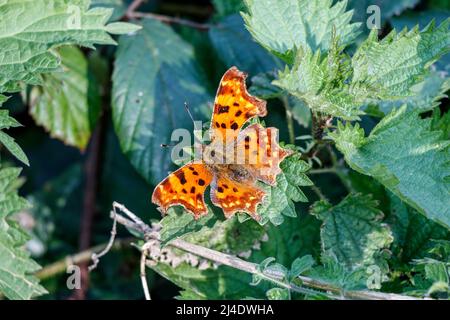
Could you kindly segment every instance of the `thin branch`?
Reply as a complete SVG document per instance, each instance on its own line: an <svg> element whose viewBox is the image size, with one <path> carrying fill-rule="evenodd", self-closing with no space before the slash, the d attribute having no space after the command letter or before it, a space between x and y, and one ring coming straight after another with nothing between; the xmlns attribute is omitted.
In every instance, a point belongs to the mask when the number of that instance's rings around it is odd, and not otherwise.
<svg viewBox="0 0 450 320"><path fill-rule="evenodd" d="M253 274L259 274L258 265L254 263L248 262L237 257L187 242L181 239L175 239L167 244L171 246L218 263ZM343 292L340 288L303 276L298 277L304 284L314 288L331 292L339 295L343 294L345 297L355 299L388 300L416 300L417 298L401 295L369 291L351 291ZM284 277L283 273L273 270L269 270L266 276L275 280L282 280ZM298 291L299 286L290 285L290 289L294 291Z"/></svg>
<svg viewBox="0 0 450 320"><path fill-rule="evenodd" d="M327 283L304 276L298 277L302 282L302 287L291 284L284 283L284 286L295 292L305 293L305 286L314 289L324 290L325 294L330 293L334 295L333 298L338 299L342 297L350 299L388 300L423 300L414 297L389 293L377 292L368 290L348 291L343 292L341 288ZM241 259L235 256L227 254L188 242L178 238L169 242L167 245L184 251L209 260L219 264L225 265L248 273L261 275L261 273L258 269L258 265ZM144 227L139 223L134 222L129 219L117 214L117 222L137 231L142 233L146 230L151 230L151 233L147 234L147 239L159 240L157 233L149 226ZM266 279L275 282L283 281L284 275L276 270L270 270L263 275ZM151 266L148 262L147 265Z"/></svg>
<svg viewBox="0 0 450 320"><path fill-rule="evenodd" d="M307 172L307 173L312 175L321 174L332 173L336 173L336 169L334 167L330 167L328 168L312 169Z"/></svg>
<svg viewBox="0 0 450 320"><path fill-rule="evenodd" d="M172 24L177 24L182 25L193 28L203 31L209 30L211 26L207 24L203 24L180 18L158 14L153 13L141 12L136 11L142 4L145 0L134 0L128 7L124 17L125 20L137 19L148 18L152 18L165 23Z"/></svg>
<svg viewBox="0 0 450 320"><path fill-rule="evenodd" d="M307 160L316 157L319 152L323 147L331 142L331 141L327 139L323 139L323 134L324 136L325 129L330 127L333 118L331 116L323 115L317 111L317 113L311 110L311 117L312 121L311 130L311 135L313 138L313 143L310 147L308 151L302 155L302 160Z"/></svg>
<svg viewBox="0 0 450 320"><path fill-rule="evenodd" d="M123 205L117 202L113 202L113 211L114 216L118 216L116 210L119 210L124 213L131 219L133 220L134 224L138 225L139 227L142 231L142 233L147 234L152 232L153 230L151 227L146 224L137 216Z"/></svg>
<svg viewBox="0 0 450 320"><path fill-rule="evenodd" d="M326 197L320 189L319 187L318 187L314 184L310 186L310 187L315 194L317 195L320 200L323 200L328 201L327 197Z"/></svg>
<svg viewBox="0 0 450 320"><path fill-rule="evenodd" d="M142 5L145 0L134 0L128 7L126 12L126 16L128 17L132 17L130 16Z"/></svg>
<svg viewBox="0 0 450 320"><path fill-rule="evenodd" d="M93 261L92 265L89 266L88 269L89 272L95 269L97 266L100 260L100 258L107 254L111 249L114 243L115 238L117 233L116 228L117 230L117 219L116 214L114 209L113 216L113 225L109 241L107 245L102 251L98 253L94 252L91 257L92 261Z"/></svg>
<svg viewBox="0 0 450 320"><path fill-rule="evenodd" d="M35 274L39 279L44 280L62 273L66 272L67 268L72 265L77 264L86 263L90 261L93 253L103 251L109 244L101 244L83 251L74 255L68 256L62 259L44 267ZM122 248L130 244L133 240L133 238L125 238L121 239L116 239L110 250L117 250Z"/></svg>
<svg viewBox="0 0 450 320"><path fill-rule="evenodd" d="M146 275L146 262L147 252L150 246L148 242L142 246L140 264L140 276L145 298L147 300L151 300L151 298L148 286Z"/></svg>
<svg viewBox="0 0 450 320"><path fill-rule="evenodd" d="M187 4L185 0L184 3L174 3L165 1L161 1L159 9L160 7L161 12L170 14L174 15L182 13L191 16L195 16L200 18L205 19L209 18L214 12L214 8L210 5L198 4L199 5L193 4Z"/></svg>
<svg viewBox="0 0 450 320"><path fill-rule="evenodd" d="M83 203L83 210L81 220L79 243L79 250L87 250L90 246L92 235L92 226L96 210L96 200L97 196L98 182L100 171L101 154L103 135L103 117L101 117L94 132L91 137L89 153L85 163L85 185ZM89 274L88 265L84 262L79 264L81 277L81 286L80 290L76 290L70 299L80 300L84 300L89 286Z"/></svg>
<svg viewBox="0 0 450 320"><path fill-rule="evenodd" d="M280 281L285 277L282 273L271 274L265 273L261 273L258 269L258 265L241 259L235 256L223 253L201 246L187 242L181 239L175 239L170 242L167 245L215 262L224 265L252 274L256 274L261 276L267 280L275 283L280 286L298 293L307 294L318 294L310 290L293 284L287 283ZM339 297L332 297L336 299Z"/></svg>
<svg viewBox="0 0 450 320"><path fill-rule="evenodd" d="M291 144L295 144L295 138L294 121L292 111L292 109L286 96L283 96L281 99L285 108L287 125L288 126L289 138L289 143Z"/></svg>
<svg viewBox="0 0 450 320"><path fill-rule="evenodd" d="M193 21L180 18L176 17L168 16L159 14L143 12L133 12L127 15L127 19L133 19L152 18L168 24L175 24L182 25L196 29L202 31L206 31L213 27L209 24L198 23Z"/></svg>
<svg viewBox="0 0 450 320"><path fill-rule="evenodd" d="M332 166L336 169L335 173L340 180L341 182L344 186L349 192L354 191L351 189L353 189L344 172L345 168L345 165L338 160L336 155L331 145L327 145L327 149L329 153L332 162ZM342 158L341 161L345 161Z"/></svg>

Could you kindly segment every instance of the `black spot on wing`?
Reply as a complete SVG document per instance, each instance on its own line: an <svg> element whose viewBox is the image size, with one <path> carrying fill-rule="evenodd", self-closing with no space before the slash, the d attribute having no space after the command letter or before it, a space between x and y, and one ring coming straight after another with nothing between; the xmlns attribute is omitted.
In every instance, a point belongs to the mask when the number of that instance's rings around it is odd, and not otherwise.
<svg viewBox="0 0 450 320"><path fill-rule="evenodd" d="M183 183L183 185L187 183L187 181L185 177L185 175L183 171L178 171L180 172L176 172L175 175L179 180L182 185Z"/></svg>
<svg viewBox="0 0 450 320"><path fill-rule="evenodd" d="M228 113L229 109L229 106L219 106L218 109L218 114L227 113Z"/></svg>

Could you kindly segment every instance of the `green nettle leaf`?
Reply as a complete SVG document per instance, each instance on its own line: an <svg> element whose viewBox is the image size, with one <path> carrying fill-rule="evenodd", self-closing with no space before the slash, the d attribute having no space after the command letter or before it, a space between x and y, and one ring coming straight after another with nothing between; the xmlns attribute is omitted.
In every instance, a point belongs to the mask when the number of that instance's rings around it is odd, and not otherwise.
<svg viewBox="0 0 450 320"><path fill-rule="evenodd" d="M24 0L7 0L0 3L0 14L2 18L0 22L0 92L20 90L19 83L24 82L28 84L37 84L42 83L39 74L56 70L59 65L58 57L49 51L52 47L68 44L73 44L90 47L96 44L116 44L107 31L118 34L125 33L138 29L136 26L125 25L110 27L111 31L106 24L112 13L112 9L98 8L88 10L90 4L90 0L79 0L75 1L57 0L28 1Z"/></svg>
<svg viewBox="0 0 450 320"><path fill-rule="evenodd" d="M400 30L406 27L410 29L417 25L421 28L426 27L433 19L437 25L447 20L450 15L450 11L438 10L427 10L418 12L414 11L410 11L401 15L401 16L394 17L390 20L392 25L396 30ZM434 65L438 71L444 71L448 73L450 70L450 53L445 55L437 61Z"/></svg>
<svg viewBox="0 0 450 320"><path fill-rule="evenodd" d="M429 248L425 258L417 259L413 262L415 264L414 271L420 271L425 281L416 283L419 288L419 292L434 297L443 294L443 298L448 298L450 291L450 241L446 240L441 240L437 241L434 241L433 246Z"/></svg>
<svg viewBox="0 0 450 320"><path fill-rule="evenodd" d="M356 171L373 177L408 204L429 218L440 223L450 229L450 186L448 179L450 172L449 162L450 158L449 142L442 140L442 132L436 131L431 131L431 119L420 119L418 112L407 112L405 105L398 110L394 110L381 121L372 131L368 138L364 137L364 130L357 125L339 123L337 131L330 133L330 137L334 140L338 149L344 154L346 162Z"/></svg>
<svg viewBox="0 0 450 320"><path fill-rule="evenodd" d="M187 234L183 236L183 239L189 242L204 246L222 252L232 254L239 256L248 256L255 245L260 242L266 232L265 229L253 220L248 220L242 223L238 220L237 216L223 221L217 221L211 228L207 227L197 232Z"/></svg>
<svg viewBox="0 0 450 320"><path fill-rule="evenodd" d="M87 146L90 136L98 118L100 111L100 103L99 88L93 87L92 74L89 73L88 63L82 52L78 48L66 46L59 49L62 67L65 72L56 72L44 76L43 87L37 86L32 89L30 100L31 107L30 112L35 121L49 131L52 136L60 139L67 144L83 149Z"/></svg>
<svg viewBox="0 0 450 320"><path fill-rule="evenodd" d="M234 65L250 74L255 74L272 70L277 69L281 64L278 59L271 55L253 40L249 32L245 29L243 19L238 15L231 15L218 22L220 23L209 30L209 36L214 47L219 57L228 67Z"/></svg>
<svg viewBox="0 0 450 320"><path fill-rule="evenodd" d="M310 126L309 125L311 120L311 113L309 108L304 101L299 99L292 95L288 95L285 97L286 95L281 88L273 84L273 82L275 79L275 72L266 72L264 73L260 73L250 79L252 84L249 91L252 95L257 96L263 99L281 98L286 98L291 112L293 117L298 123L306 128Z"/></svg>
<svg viewBox="0 0 450 320"><path fill-rule="evenodd" d="M398 33L394 30L379 42L377 30L373 30L367 39L359 47L352 59L353 73L352 83L364 83L372 90L372 98L385 99L396 99L412 95L411 89L414 85L420 82L426 74L428 67L441 56L450 50L449 18L438 27L432 22L421 31L416 27L409 31L405 29Z"/></svg>
<svg viewBox="0 0 450 320"><path fill-rule="evenodd" d="M393 240L392 234L388 226L380 222L383 216L382 212L376 208L377 202L373 200L371 196L358 194L350 194L337 205L332 207L328 204L321 202L317 203L312 207L311 212L323 221L321 232L321 240L324 257L336 257L337 261L344 265L351 270L366 266L376 265L383 249L388 249Z"/></svg>
<svg viewBox="0 0 450 320"><path fill-rule="evenodd" d="M371 105L366 111L368 113L376 116L378 115L383 116L389 113L395 108L399 108L404 104L406 104L408 109L413 109L423 111L427 111L433 109L439 105L439 101L447 96L445 93L450 89L450 78L442 77L438 72L431 72L425 79L425 80L411 87L411 96L402 99L392 100L382 100L374 103L375 110L373 110Z"/></svg>
<svg viewBox="0 0 450 320"><path fill-rule="evenodd" d="M273 225L280 225L285 221L283 216L292 217L297 217L294 202L307 202L308 200L304 193L301 191L300 186L310 186L314 183L306 176L306 172L310 169L310 165L300 159L300 155L297 153L283 160L280 166L283 171L277 177L277 185L274 187L269 186L262 183L258 184L268 193L262 204L258 208L257 212L261 217L259 223L263 225L270 221Z"/></svg>
<svg viewBox="0 0 450 320"><path fill-rule="evenodd" d="M354 270L350 270L336 260L336 257L325 257L322 259L323 264L306 271L305 275L317 280L334 285L344 290L362 290L367 289L367 284L368 276L366 272L366 268L358 268Z"/></svg>
<svg viewBox="0 0 450 320"><path fill-rule="evenodd" d="M336 29L336 34L344 45L351 43L358 36L360 23L350 23L353 11L345 11L347 1L340 1L333 5L331 0L286 0L282 1L272 0L268 1L256 0L246 0L249 13L243 15L247 27L257 42L270 51L279 56L288 62L292 61L292 51L300 47L307 48L313 51L319 50L326 51L330 48L332 41L332 28Z"/></svg>
<svg viewBox="0 0 450 320"><path fill-rule="evenodd" d="M340 51L338 47L337 41L335 41L328 55L324 58L318 50L315 54L309 49L298 49L293 67L290 70L287 66L284 71L279 73L278 79L273 81L273 84L280 87L304 102L315 112L320 112L350 120L359 119L359 115L364 114L359 108L368 95L368 91L360 84L347 84L345 81L349 74L349 67L348 60Z"/></svg>
<svg viewBox="0 0 450 320"><path fill-rule="evenodd" d="M171 152L161 149L161 144L169 142L174 129L189 128L191 133L192 123L184 108L184 102L188 103L196 119L200 120L210 116L207 105L212 99L206 90L199 68L195 60L194 51L192 47L181 39L171 28L153 19L142 19L143 29L139 32L132 36L124 36L120 38L113 77L112 101L113 120L122 150L129 158L136 169L149 183L156 184L164 178L172 167ZM183 141L187 146L192 145L194 141Z"/></svg>
<svg viewBox="0 0 450 320"><path fill-rule="evenodd" d="M389 192L390 204L390 211L391 213L386 222L391 226L392 232L394 237L394 241L392 247L393 254L399 258L403 263L409 263L412 259L416 259L424 257L426 252L432 247L434 240L443 239L448 239L450 236L450 232L446 229L438 224L420 214L414 209L408 206L404 203L396 196Z"/></svg>
<svg viewBox="0 0 450 320"><path fill-rule="evenodd" d="M288 275L288 271L286 267L279 263L275 263L276 259L273 257L268 257L261 262L257 267L257 273L252 275L252 281L250 284L253 286L257 286L266 281L262 281L267 279L265 275L272 273L276 273L280 274L283 282L287 279Z"/></svg>
<svg viewBox="0 0 450 320"><path fill-rule="evenodd" d="M282 288L271 288L273 289L269 289L266 293L267 298L270 300L289 300L289 293L288 289Z"/></svg>
<svg viewBox="0 0 450 320"><path fill-rule="evenodd" d="M253 252L250 258L251 261L259 263L268 257L274 257L280 263L286 266L291 265L299 257L313 255L317 260L320 256L320 222L311 215L301 216L302 217L288 218L287 222L279 226L275 226L271 224L266 225L267 235L266 239L261 244L261 249Z"/></svg>
<svg viewBox="0 0 450 320"><path fill-rule="evenodd" d="M217 222L217 218L210 209L208 214L198 219L194 219L193 215L188 213L182 208L183 207L178 206L170 208L167 213L160 221L162 228L160 234L161 243L164 245L171 240L178 237L183 236L190 233L199 231L205 227L211 227Z"/></svg>
<svg viewBox="0 0 450 320"><path fill-rule="evenodd" d="M19 160L25 164L29 166L29 162L27 157L19 145L15 142L13 138L1 130L22 126L15 119L9 116L9 111L0 109L0 143L5 147ZM2 102L6 101L6 97L1 95L0 96L0 107Z"/></svg>
<svg viewBox="0 0 450 320"><path fill-rule="evenodd" d="M29 299L35 296L45 294L46 290L38 284L38 280L32 274L41 268L39 265L29 258L29 255L23 246L28 239L28 235L22 230L16 221L12 220L13 214L28 207L26 200L20 197L17 192L17 185L16 180L20 173L20 169L14 168L8 168L6 169L0 169L0 292L10 299Z"/></svg>
<svg viewBox="0 0 450 320"><path fill-rule="evenodd" d="M299 276L309 270L314 266L315 262L311 255L307 255L300 258L295 259L292 264L288 275L289 277L290 282L291 281Z"/></svg>
<svg viewBox="0 0 450 320"><path fill-rule="evenodd" d="M444 133L444 138L448 140L450 140L450 113L448 110L446 113L442 114L441 110L439 108L435 108L433 111L432 122L432 130L436 130L441 131Z"/></svg>

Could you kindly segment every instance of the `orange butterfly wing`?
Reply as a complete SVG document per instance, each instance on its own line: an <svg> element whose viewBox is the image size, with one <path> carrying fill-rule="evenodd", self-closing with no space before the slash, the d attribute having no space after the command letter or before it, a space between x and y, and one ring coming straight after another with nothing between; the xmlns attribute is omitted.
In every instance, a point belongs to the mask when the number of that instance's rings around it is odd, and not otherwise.
<svg viewBox="0 0 450 320"><path fill-rule="evenodd" d="M153 193L152 198L152 202L156 204L164 214L170 206L176 205L180 205L184 207L193 214L195 218L197 218L208 213L208 212L204 199L204 194L206 189L211 182L213 177L212 173L208 169L205 165L196 163L190 163L185 165L169 175L168 177L158 184Z"/></svg>
<svg viewBox="0 0 450 320"><path fill-rule="evenodd" d="M259 124L253 124L241 131L239 135L235 146L237 155L236 156L237 162L242 164L257 179L272 186L276 185L276 176L282 172L279 164L288 156L292 154L291 150L281 148L278 143L278 129L272 127L266 128L263 127Z"/></svg>
<svg viewBox="0 0 450 320"><path fill-rule="evenodd" d="M213 181L211 187L211 200L213 204L223 209L224 214L228 218L237 212L245 212L247 213L256 220L260 220L256 210L258 204L262 202L265 195L264 191L254 185L254 182L240 183L231 179L225 175L222 175Z"/></svg>
<svg viewBox="0 0 450 320"><path fill-rule="evenodd" d="M265 116L267 113L266 102L250 95L247 91L245 80L247 75L239 70L235 67L231 67L224 75L221 80L216 96L214 104L214 108L211 122L212 140L216 138L225 141L227 133L227 138L233 140L237 137L240 130L246 121L256 116Z"/></svg>

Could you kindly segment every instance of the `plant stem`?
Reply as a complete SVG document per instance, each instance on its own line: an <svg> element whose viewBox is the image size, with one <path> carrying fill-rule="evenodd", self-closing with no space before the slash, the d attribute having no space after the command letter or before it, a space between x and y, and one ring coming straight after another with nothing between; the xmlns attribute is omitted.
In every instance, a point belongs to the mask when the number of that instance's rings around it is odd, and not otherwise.
<svg viewBox="0 0 450 320"><path fill-rule="evenodd" d="M100 157L103 132L103 121L99 118L99 122L91 138L91 142L87 159L85 165L85 184L83 204L83 210L81 218L79 245L79 250L87 250L90 246L92 235L92 225L96 210L96 201L98 185L98 179L100 164ZM75 291L71 298L77 300L84 300L89 286L89 279L88 264L84 262L79 263L81 278L81 289Z"/></svg>
<svg viewBox="0 0 450 320"><path fill-rule="evenodd" d="M62 259L44 267L35 274L39 279L44 280L59 274L66 272L68 266L76 264L87 263L91 260L92 255L105 249L108 244L104 244L98 245L71 256L68 256ZM111 249L115 250L120 249L131 243L133 240L133 238L124 238L122 239L117 239L111 247Z"/></svg>
<svg viewBox="0 0 450 320"><path fill-rule="evenodd" d="M295 138L294 121L291 108L287 97L283 95L281 99L283 103L285 109L286 115L287 126L289 134L289 143L291 144L295 144Z"/></svg>
<svg viewBox="0 0 450 320"><path fill-rule="evenodd" d="M313 184L313 185L310 186L310 187L318 197L321 201L322 200L328 201L328 200L325 195L324 195L320 189L320 188Z"/></svg>
<svg viewBox="0 0 450 320"><path fill-rule="evenodd" d="M165 23L172 24L177 24L186 26L194 28L203 31L208 30L211 26L207 24L203 24L184 19L181 18L152 13L143 12L139 12L135 11L143 4L144 0L134 0L129 6L125 14L125 18L128 20L132 19L151 18L158 20Z"/></svg>
<svg viewBox="0 0 450 320"><path fill-rule="evenodd" d="M333 298L338 298L380 300L423 300L415 297L389 293L377 292L368 290L348 291L342 291L342 289L336 286L304 276L297 277L302 281L303 286L301 287L291 284L283 283L282 286L296 292L307 294L305 290L304 286L314 289L322 290L326 292L325 294L330 293L334 295ZM169 241L167 245L184 251L209 260L219 264L224 265L246 272L253 274L261 274L258 269L258 265L241 259L235 256L227 254L185 241L179 238ZM143 224L141 220L133 221L117 213L116 218L118 223L144 234L146 239L159 240L159 235L150 226ZM277 283L283 280L284 276L280 271L270 270L264 273L264 278L270 281ZM136 215L127 210L132 216ZM123 212L129 216L128 212Z"/></svg>
<svg viewBox="0 0 450 320"><path fill-rule="evenodd" d="M146 275L146 260L148 247L148 243L145 243L142 249L140 261L140 271L141 283L144 291L144 295L146 300L151 300L150 292L148 286Z"/></svg>
<svg viewBox="0 0 450 320"><path fill-rule="evenodd" d="M175 24L182 25L196 29L202 31L206 31L210 29L212 25L199 23L181 18L168 16L159 14L143 12L133 12L127 15L128 18L131 19L152 18L168 24Z"/></svg>
<svg viewBox="0 0 450 320"><path fill-rule="evenodd" d="M338 161L337 157L331 145L327 145L327 149L329 153L332 163L332 165L335 170L335 172L334 172L344 186L347 190L347 191L351 192L353 188L349 182L347 177L343 171L344 166L339 164Z"/></svg>
<svg viewBox="0 0 450 320"><path fill-rule="evenodd" d="M144 0L134 0L128 7L126 12L126 16L129 17L146 1Z"/></svg>
<svg viewBox="0 0 450 320"><path fill-rule="evenodd" d="M92 228L94 218L96 211L97 196L101 172L102 154L104 142L106 119L104 112L101 112L95 129L91 137L87 156L84 168L85 183L83 203L83 210L80 223L80 228L79 247L80 251L86 250L91 246ZM70 299L80 300L84 300L89 286L89 268L87 263L80 263L81 281L81 286L80 290L76 290ZM105 84L101 99L101 111L105 111L110 105L110 87Z"/></svg>
<svg viewBox="0 0 450 320"><path fill-rule="evenodd" d="M165 13L171 14L172 15L176 15L181 13L192 16L195 16L199 18L205 19L209 18L214 11L214 8L211 6L188 4L182 3L184 4L170 3L162 2L160 5L160 10Z"/></svg>
<svg viewBox="0 0 450 320"><path fill-rule="evenodd" d="M332 167L327 168L313 169L312 169L307 172L309 174L313 175L318 174L335 173L337 172L336 168Z"/></svg>

